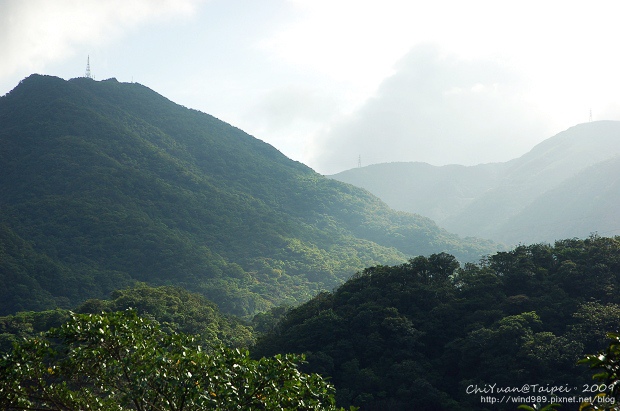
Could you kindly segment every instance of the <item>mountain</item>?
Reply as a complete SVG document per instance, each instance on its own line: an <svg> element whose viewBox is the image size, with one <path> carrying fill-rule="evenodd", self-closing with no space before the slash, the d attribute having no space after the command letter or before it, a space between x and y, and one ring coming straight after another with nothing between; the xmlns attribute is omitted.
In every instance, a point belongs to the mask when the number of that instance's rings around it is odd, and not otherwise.
<svg viewBox="0 0 620 411"><path fill-rule="evenodd" d="M589 212L594 199L611 199L618 195L615 174L598 171L614 166L604 163L620 155L620 121L597 121L578 125L540 143L523 156L504 163L483 164L469 167L454 165L438 167L420 163L390 163L349 170L330 177L365 188L396 209L428 216L450 231L463 235L488 238L510 244L545 241L549 242L566 237L583 237L603 227L609 229L608 221L620 221L620 211L613 210ZM584 224L586 213L589 221Z"/></svg>
<svg viewBox="0 0 620 411"><path fill-rule="evenodd" d="M539 233L544 238L562 238L579 237L583 238L594 232L603 235L610 235L620 230L620 222L618 208L620 201L620 157L616 156L608 160L603 161L587 168L539 196L531 203L505 223L498 231L510 233L513 238L519 238L526 242L533 242L535 238L532 233Z"/></svg>
<svg viewBox="0 0 620 411"><path fill-rule="evenodd" d="M492 164L485 164L469 167L458 165L448 165L440 167L420 162L397 162L377 164L348 170L328 177L364 188L379 197L394 209L418 213L439 222L459 212L472 201L498 182L503 175L506 166L500 163Z"/></svg>
<svg viewBox="0 0 620 411"><path fill-rule="evenodd" d="M393 264L412 256L441 251L451 252L463 261L472 261L496 249L492 242L458 237L443 230L428 218L395 211L366 191L319 175L305 165L288 159L273 147L209 115L177 105L143 85L78 78L67 81L51 76L31 75L0 100L0 313L74 306L88 298L104 298L110 291L141 281L154 285L177 285L205 295L225 312L247 316L276 304L291 304L306 300L322 289L331 289L359 269L374 264Z"/></svg>

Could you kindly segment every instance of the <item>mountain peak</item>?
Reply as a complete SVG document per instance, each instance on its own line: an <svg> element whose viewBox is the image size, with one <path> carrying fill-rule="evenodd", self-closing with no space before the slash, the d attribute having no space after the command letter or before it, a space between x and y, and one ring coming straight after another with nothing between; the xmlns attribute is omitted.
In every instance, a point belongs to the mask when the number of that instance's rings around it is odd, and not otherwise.
<svg viewBox="0 0 620 411"><path fill-rule="evenodd" d="M207 296L228 312L246 316L275 304L303 301L322 289L330 289L367 265L400 263L413 255L447 251L468 262L494 250L492 242L459 239L425 217L395 212L366 191L325 178L304 165L287 158L275 148L207 114L182 107L141 84L78 78L66 81L57 77L34 75L23 80L9 95L0 98L0 254L12 261L10 269L0 263L0 284L10 284L0 300L25 309L74 305L84 298L105 296L111 290L136 281L182 285Z"/></svg>

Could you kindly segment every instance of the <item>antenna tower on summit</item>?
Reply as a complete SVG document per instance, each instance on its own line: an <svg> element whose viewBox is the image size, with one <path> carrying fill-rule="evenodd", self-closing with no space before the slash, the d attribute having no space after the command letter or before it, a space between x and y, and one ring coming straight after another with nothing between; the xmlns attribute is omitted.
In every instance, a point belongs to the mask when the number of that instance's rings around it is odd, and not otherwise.
<svg viewBox="0 0 620 411"><path fill-rule="evenodd" d="M87 78L92 79L93 77L91 73L89 59L89 55L87 58L87 63L86 67L85 78Z"/></svg>
<svg viewBox="0 0 620 411"><path fill-rule="evenodd" d="M361 168L362 167L361 162L361 155L359 155L358 158L358 168Z"/></svg>

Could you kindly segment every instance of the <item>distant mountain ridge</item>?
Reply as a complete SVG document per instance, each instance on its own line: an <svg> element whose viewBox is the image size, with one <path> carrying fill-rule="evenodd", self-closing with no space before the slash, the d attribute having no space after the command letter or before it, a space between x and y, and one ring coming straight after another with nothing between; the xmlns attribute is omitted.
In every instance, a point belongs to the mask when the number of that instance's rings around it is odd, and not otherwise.
<svg viewBox="0 0 620 411"><path fill-rule="evenodd" d="M247 316L276 304L303 302L322 289L330 289L367 265L399 263L412 256L446 251L468 262L497 249L497 245L487 241L461 238L444 230L428 218L395 211L364 190L323 177L301 163L290 160L273 147L209 115L182 107L140 84L78 78L67 81L51 76L31 75L0 100L0 313L75 306L87 298L104 297L112 290L140 281L156 285L178 285L201 293L218 304L224 312Z"/></svg>
<svg viewBox="0 0 620 411"><path fill-rule="evenodd" d="M544 141L519 158L503 163L483 164L469 167L454 165L439 167L421 163L386 163L346 171L329 177L364 188L381 198L393 208L427 216L448 230L463 235L488 238L510 244L537 242L548 242L569 237L584 237L593 232L609 229L609 222L620 221L620 209L611 208L603 209L597 205L611 202L618 197L616 174L595 172L597 168L610 169L614 160L620 153L620 121L598 121L577 125ZM600 191L594 192L587 187L598 187ZM587 215L589 223L582 223Z"/></svg>

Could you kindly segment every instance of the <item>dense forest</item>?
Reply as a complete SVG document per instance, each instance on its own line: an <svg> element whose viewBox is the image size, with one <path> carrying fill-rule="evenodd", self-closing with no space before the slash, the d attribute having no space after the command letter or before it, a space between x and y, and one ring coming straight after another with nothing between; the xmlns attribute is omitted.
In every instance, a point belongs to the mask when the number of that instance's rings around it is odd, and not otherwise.
<svg viewBox="0 0 620 411"><path fill-rule="evenodd" d="M365 410L387 410L408 409L414 403L416 410L514 410L518 404L491 404L480 401L484 395L471 393L471 387L522 387L526 384L537 384L541 387L575 387L570 396L587 396L592 374L588 368L576 362L585 355L602 350L606 345L606 333L620 329L620 238L593 237L583 240L573 239L558 241L554 245L536 244L494 254L477 264L465 264L462 268L453 256L443 253L414 258L403 265L370 267L360 272L334 291L321 293L310 301L286 313L280 322L261 337L253 352L257 356L282 352L305 353L309 362L303 369L328 376L337 389L336 397L341 405L355 404ZM578 409L573 403L560 409Z"/></svg>
<svg viewBox="0 0 620 411"><path fill-rule="evenodd" d="M40 311L26 311L6 316L0 318L0 351L9 352L12 345L22 339L47 331L53 327L58 327L69 319L71 312L82 314L97 314L103 312L114 312L132 309L138 314L158 321L166 329L198 336L206 344L214 346L223 345L233 348L247 348L255 342L255 336L252 327L233 316L223 314L215 304L199 294L189 292L179 287L169 286L152 287L144 283L139 283L134 286L112 292L108 299L90 299L71 309L59 309Z"/></svg>
<svg viewBox="0 0 620 411"><path fill-rule="evenodd" d="M301 163L290 160L273 147L209 115L182 107L141 85L79 78L68 81L49 76L31 75L0 100L0 315L19 311L70 308L89 298L103 298L116 289L142 281L154 285L178 285L205 295L226 312L248 317L279 304L296 304L342 283L351 273L371 265L400 263L410 256L446 251L467 262L498 249L496 244L485 240L464 239L440 229L431 219L394 211L364 190L323 177Z"/></svg>
<svg viewBox="0 0 620 411"><path fill-rule="evenodd" d="M343 407L356 406L363 410L391 410L406 409L435 410L515 410L519 404L551 401L550 390L569 387L571 391L553 395L569 399L593 397L601 385L592 379L593 371L577 362L588 354L600 353L607 345L607 332L620 331L620 238L592 237L585 239L570 239L548 244L523 245L509 251L496 253L476 263L459 264L453 255L442 253L416 257L406 263L393 266L374 266L362 270L332 292L322 292L306 303L296 307L278 307L255 316L251 323L221 313L215 305L201 296L176 287L139 285L116 291L107 300L91 299L72 310L79 315L122 312L132 308L140 316L157 322L165 332L193 335L203 347L248 349L254 361L292 353L303 375L320 375L333 385L336 405ZM10 352L10 346L68 321L73 314L66 309L40 312L24 312L0 318L0 346L5 353ZM511 395L515 402L493 404L487 399L496 397L474 391L491 387L537 387L528 395ZM562 404L559 410L578 410L578 404ZM619 354L615 353L613 369L617 380ZM602 357L594 356L590 362L599 362Z"/></svg>

